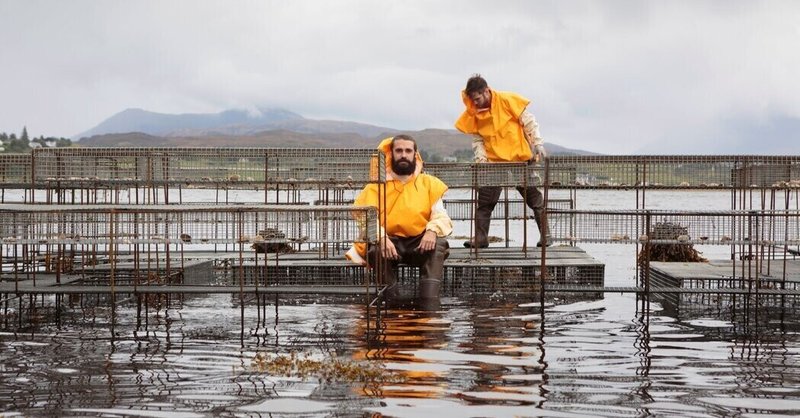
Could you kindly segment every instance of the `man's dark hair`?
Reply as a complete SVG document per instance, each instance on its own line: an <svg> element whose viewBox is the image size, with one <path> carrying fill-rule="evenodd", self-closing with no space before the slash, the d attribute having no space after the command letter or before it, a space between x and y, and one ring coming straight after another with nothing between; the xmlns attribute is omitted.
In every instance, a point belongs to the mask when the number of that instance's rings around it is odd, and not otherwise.
<svg viewBox="0 0 800 418"><path fill-rule="evenodd" d="M488 87L488 84L484 78L479 74L475 74L469 78L466 85L465 91L468 96L474 93L478 93L483 91L484 89Z"/></svg>
<svg viewBox="0 0 800 418"><path fill-rule="evenodd" d="M414 151L417 151L417 144L415 139L409 135L404 134L400 134L393 137L391 143L391 148L393 151L395 143L398 140L402 140L411 141L414 145Z"/></svg>

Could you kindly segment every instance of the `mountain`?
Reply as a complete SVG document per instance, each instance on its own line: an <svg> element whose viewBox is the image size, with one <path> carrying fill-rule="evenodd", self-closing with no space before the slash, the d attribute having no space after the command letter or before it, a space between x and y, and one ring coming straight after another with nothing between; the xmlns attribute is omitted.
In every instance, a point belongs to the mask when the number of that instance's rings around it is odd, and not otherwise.
<svg viewBox="0 0 800 418"><path fill-rule="evenodd" d="M399 130L354 122L307 119L300 115L283 109L262 109L255 114L237 110L230 110L215 114L183 114L175 115L155 113L139 109L128 109L113 116L80 135L79 145L86 147L261 147L332 148L374 148L381 139L397 134ZM421 150L427 154L442 157L458 155L465 159L471 155L471 138L453 129L425 129L418 131L403 131L416 139ZM593 154L585 151L570 149L549 143L545 145L550 154Z"/></svg>
<svg viewBox="0 0 800 418"><path fill-rule="evenodd" d="M392 130L387 128L352 122L307 119L296 113L284 109L274 108L263 108L253 113L242 110L229 110L213 114L167 114L152 112L140 109L127 109L108 118L95 127L73 137L77 140L98 135L137 132L155 136L184 137L200 137L220 135L251 135L262 131L281 130L305 133L356 133L363 136L372 137Z"/></svg>
<svg viewBox="0 0 800 418"><path fill-rule="evenodd" d="M150 135L136 132L130 133L98 135L82 139L78 144L85 147L277 147L300 148L373 148L384 138L393 135L398 131L385 132L369 137L351 133L328 132L324 133L307 133L284 130L272 130L250 135L207 135L202 137L186 136L175 136L167 137ZM427 129L419 131L403 131L416 139L420 149L428 154L434 154L440 157L459 155L471 156L471 138L455 130ZM594 153L562 147L556 144L548 143L545 148L552 155L589 155Z"/></svg>

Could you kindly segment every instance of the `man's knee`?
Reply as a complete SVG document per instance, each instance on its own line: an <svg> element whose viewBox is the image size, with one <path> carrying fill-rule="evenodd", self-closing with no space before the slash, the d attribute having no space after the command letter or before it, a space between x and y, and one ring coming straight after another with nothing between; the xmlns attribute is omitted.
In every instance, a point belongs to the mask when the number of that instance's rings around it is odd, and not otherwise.
<svg viewBox="0 0 800 418"><path fill-rule="evenodd" d="M434 251L438 254L441 254L443 259L446 259L449 255L449 244L447 239L441 237L437 237L436 243Z"/></svg>
<svg viewBox="0 0 800 418"><path fill-rule="evenodd" d="M544 205L544 197L542 193L536 187L530 186L526 188L519 186L515 189L524 197L528 206L534 209L542 208Z"/></svg>

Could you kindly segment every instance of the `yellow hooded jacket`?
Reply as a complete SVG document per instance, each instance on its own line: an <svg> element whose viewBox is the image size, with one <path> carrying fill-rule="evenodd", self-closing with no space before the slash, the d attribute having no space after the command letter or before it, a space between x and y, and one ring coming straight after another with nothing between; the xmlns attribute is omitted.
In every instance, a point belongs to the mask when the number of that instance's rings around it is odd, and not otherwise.
<svg viewBox="0 0 800 418"><path fill-rule="evenodd" d="M478 135L483 138L487 159L492 162L519 162L531 160L532 154L530 147L525 137L520 117L530 102L527 98L515 93L491 90L492 96L490 110L478 112L466 93L462 90L462 99L466 108L456 122L455 127L460 131L467 134Z"/></svg>
<svg viewBox="0 0 800 418"><path fill-rule="evenodd" d="M435 203L441 200L448 187L436 177L422 173L422 160L418 152L415 157L417 164L415 173L404 183L397 179L391 168L391 137L382 141L378 147L386 156L386 184L370 184L365 187L355 200L354 204L358 206L374 206L380 210L379 216L381 235L404 237L413 237L421 234L426 230L433 230L440 237L448 235L452 232L452 222L446 213L435 213L432 209ZM347 259L364 265L366 254L366 245L362 243L356 243L353 248L346 254ZM384 205L380 205L384 187L386 192L386 201ZM353 253L354 249L357 255Z"/></svg>

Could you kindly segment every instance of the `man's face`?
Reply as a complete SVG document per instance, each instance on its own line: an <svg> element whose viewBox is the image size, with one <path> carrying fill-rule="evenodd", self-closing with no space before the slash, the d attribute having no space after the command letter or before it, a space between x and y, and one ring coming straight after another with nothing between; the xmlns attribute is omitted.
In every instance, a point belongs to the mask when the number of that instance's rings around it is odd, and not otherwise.
<svg viewBox="0 0 800 418"><path fill-rule="evenodd" d="M491 90L487 87L482 90L482 91L469 94L469 98L477 109L486 109L490 108L491 100Z"/></svg>
<svg viewBox="0 0 800 418"><path fill-rule="evenodd" d="M406 140L400 139L395 141L392 151L392 170L399 175L408 175L413 174L416 168L415 147L414 142Z"/></svg>

